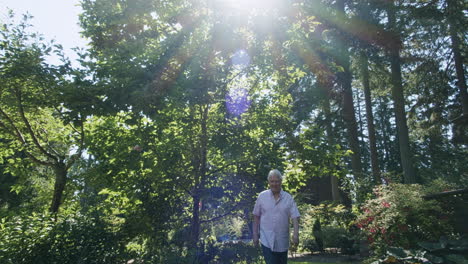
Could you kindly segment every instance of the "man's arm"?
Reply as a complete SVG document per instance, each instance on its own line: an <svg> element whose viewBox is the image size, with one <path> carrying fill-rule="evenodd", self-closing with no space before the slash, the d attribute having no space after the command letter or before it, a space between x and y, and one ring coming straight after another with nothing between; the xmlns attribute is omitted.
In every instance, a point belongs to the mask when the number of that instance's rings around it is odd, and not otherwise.
<svg viewBox="0 0 468 264"><path fill-rule="evenodd" d="M297 246L299 243L299 217L297 217L292 219L293 225L293 239L292 243Z"/></svg>
<svg viewBox="0 0 468 264"><path fill-rule="evenodd" d="M259 244L259 232L260 216L254 215L253 232L253 240L254 246L258 246Z"/></svg>

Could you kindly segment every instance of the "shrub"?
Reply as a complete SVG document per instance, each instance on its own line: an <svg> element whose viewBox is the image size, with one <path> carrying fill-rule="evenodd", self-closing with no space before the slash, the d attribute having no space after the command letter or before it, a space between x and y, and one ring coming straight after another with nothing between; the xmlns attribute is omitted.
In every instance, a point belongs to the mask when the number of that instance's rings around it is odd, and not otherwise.
<svg viewBox="0 0 468 264"><path fill-rule="evenodd" d="M92 218L80 215L70 215L63 218L55 219L48 215L35 214L25 217L15 217L7 221L3 218L0 227L0 263L52 263L115 263L122 262L126 259L124 243L118 233L110 231L106 223L96 218Z"/></svg>
<svg viewBox="0 0 468 264"><path fill-rule="evenodd" d="M301 226L303 227L300 233L302 246L303 249L309 251L322 251L325 247L339 248L342 253L349 254L353 254L355 251L355 241L357 241L355 232L350 232L349 230L354 219L353 213L342 205L341 204L327 203L323 203L316 206L308 205L301 207L302 216L301 217Z"/></svg>
<svg viewBox="0 0 468 264"><path fill-rule="evenodd" d="M391 184L387 186L377 186L374 190L375 198L367 201L362 208L362 214L357 217L356 225L366 234L371 247L374 249L376 254L383 254L389 247L398 246L405 248L415 247L418 241L430 240L451 232L451 228L448 222L448 217L437 202L424 200L423 197L426 193L421 185L411 184Z"/></svg>
<svg viewBox="0 0 468 264"><path fill-rule="evenodd" d="M315 240L316 239L309 239L311 238L304 240L302 243L302 247L308 251L311 252L319 251L321 250L317 244Z"/></svg>
<svg viewBox="0 0 468 264"><path fill-rule="evenodd" d="M231 242L227 243L221 243L219 246L219 252L214 259L214 263L227 263L225 264L232 263L262 263L261 253L259 253L259 249L250 244L245 243L241 242Z"/></svg>
<svg viewBox="0 0 468 264"><path fill-rule="evenodd" d="M388 248L386 255L382 259L372 262L372 264L389 263L400 263L404 264L421 263L430 264L434 263L455 264L464 264L468 263L468 239L464 238L458 239L449 239L442 237L438 242L418 242L419 248L417 249L406 250L401 248Z"/></svg>

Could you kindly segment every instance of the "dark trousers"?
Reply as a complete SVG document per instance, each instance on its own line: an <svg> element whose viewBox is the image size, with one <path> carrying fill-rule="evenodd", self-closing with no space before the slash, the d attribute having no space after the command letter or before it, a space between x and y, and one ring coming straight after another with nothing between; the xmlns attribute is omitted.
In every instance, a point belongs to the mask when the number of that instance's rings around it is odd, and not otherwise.
<svg viewBox="0 0 468 264"><path fill-rule="evenodd" d="M271 249L262 245L262 248L263 254L266 264L287 264L287 251L285 252L275 252L271 251Z"/></svg>

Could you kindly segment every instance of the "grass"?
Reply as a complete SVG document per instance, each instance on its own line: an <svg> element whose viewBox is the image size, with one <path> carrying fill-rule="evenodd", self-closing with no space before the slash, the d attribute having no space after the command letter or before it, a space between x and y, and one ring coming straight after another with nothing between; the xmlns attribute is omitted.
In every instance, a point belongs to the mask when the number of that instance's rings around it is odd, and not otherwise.
<svg viewBox="0 0 468 264"><path fill-rule="evenodd" d="M288 261L288 263L293 264L332 264L329 262L311 262L305 261L307 262L301 261ZM356 264L356 262L338 262L336 263L343 264Z"/></svg>

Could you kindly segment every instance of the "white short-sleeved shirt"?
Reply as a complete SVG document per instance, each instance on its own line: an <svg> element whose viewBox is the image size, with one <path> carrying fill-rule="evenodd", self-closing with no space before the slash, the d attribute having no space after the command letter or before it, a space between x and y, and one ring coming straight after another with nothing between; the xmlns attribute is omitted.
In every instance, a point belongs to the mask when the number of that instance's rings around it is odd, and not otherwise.
<svg viewBox="0 0 468 264"><path fill-rule="evenodd" d="M300 215L293 197L288 193L282 190L281 191L278 200L275 200L272 190L267 190L260 193L254 207L253 214L260 217L260 238L262 245L269 248L275 252L284 252L288 250L289 246L289 218L298 218Z"/></svg>

